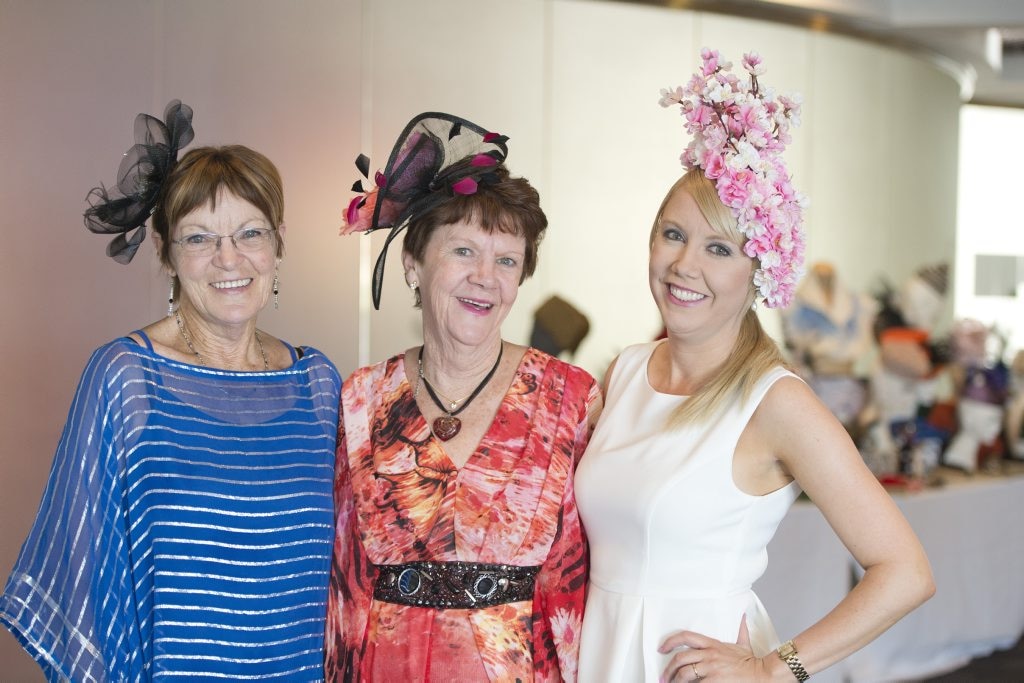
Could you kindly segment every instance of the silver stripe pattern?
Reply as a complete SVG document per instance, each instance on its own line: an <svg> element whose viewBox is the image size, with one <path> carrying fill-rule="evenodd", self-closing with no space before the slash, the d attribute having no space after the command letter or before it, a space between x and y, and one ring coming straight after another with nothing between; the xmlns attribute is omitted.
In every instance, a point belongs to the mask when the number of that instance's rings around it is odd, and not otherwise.
<svg viewBox="0 0 1024 683"><path fill-rule="evenodd" d="M0 600L0 622L14 633L52 679L82 681L320 680L328 574L333 533L332 484L340 380L334 366L313 348L287 370L236 374L169 361L123 339L98 349L85 369L71 407L36 521Z"/></svg>

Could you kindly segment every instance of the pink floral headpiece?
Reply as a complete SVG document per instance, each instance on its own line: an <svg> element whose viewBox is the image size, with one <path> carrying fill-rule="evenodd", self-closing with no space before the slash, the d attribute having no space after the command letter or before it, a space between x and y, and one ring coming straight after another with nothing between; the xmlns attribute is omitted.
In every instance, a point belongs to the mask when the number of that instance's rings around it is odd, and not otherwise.
<svg viewBox="0 0 1024 683"><path fill-rule="evenodd" d="M724 61L717 51L704 48L701 53L702 67L684 87L661 91L660 104L665 108L679 103L686 121L686 129L694 136L680 158L686 169L700 167L707 178L715 182L719 197L737 219L738 229L748 238L743 248L748 257L759 259L760 268L754 272L753 281L767 307L785 307L791 302L798 281L803 274L805 239L803 228L803 211L808 202L792 185L781 155L790 140L789 127L800 123L800 97L777 96L770 90L762 91L757 80L766 70L757 53L745 54L742 63L749 76L748 82L731 73L731 63Z"/></svg>

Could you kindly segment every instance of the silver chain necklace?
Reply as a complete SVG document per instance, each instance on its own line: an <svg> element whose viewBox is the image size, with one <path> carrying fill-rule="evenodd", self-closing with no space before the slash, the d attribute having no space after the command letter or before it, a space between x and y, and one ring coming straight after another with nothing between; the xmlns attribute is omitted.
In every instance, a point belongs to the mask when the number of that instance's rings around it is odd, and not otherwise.
<svg viewBox="0 0 1024 683"><path fill-rule="evenodd" d="M175 310L174 314L178 329L182 338L190 352L194 354L201 366L206 366L206 362L201 354L194 346L186 330L178 310ZM261 338L257 329L254 334L264 365L264 370L269 370L269 363Z"/></svg>

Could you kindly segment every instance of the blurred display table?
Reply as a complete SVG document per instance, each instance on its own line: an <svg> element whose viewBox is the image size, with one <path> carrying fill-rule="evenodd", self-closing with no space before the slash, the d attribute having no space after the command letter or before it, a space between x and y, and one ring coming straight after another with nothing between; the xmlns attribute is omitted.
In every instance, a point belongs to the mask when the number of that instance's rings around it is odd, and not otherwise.
<svg viewBox="0 0 1024 683"><path fill-rule="evenodd" d="M894 493L895 500L922 541L931 562L937 588L935 596L864 649L816 676L813 680L866 682L917 679L962 667L970 659L1012 646L1024 632L1024 531L1019 527L1024 517L1024 465L1013 463L1005 476L945 474L947 485L912 493ZM769 568L755 588L770 613L780 637L787 640L821 618L844 596L858 575L858 568L813 503L801 501L793 506L768 548Z"/></svg>

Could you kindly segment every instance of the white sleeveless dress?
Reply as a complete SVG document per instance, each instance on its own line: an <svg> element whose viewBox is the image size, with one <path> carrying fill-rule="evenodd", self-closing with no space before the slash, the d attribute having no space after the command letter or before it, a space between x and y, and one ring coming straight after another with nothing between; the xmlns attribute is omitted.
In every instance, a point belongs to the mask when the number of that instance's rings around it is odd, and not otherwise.
<svg viewBox="0 0 1024 683"><path fill-rule="evenodd" d="M603 413L575 476L578 506L590 544L590 581L582 631L579 673L581 683L600 681L657 681L670 657L656 651L665 637L682 630L692 630L725 642L735 642L745 613L753 650L760 657L778 646L779 640L764 608L750 587L767 568L766 546L800 490L795 482L764 496L752 496L737 489L732 476L732 458L741 433L773 382L793 374L778 367L760 379L744 405L737 400L717 417L697 427L666 431L667 416L686 398L657 392L649 384L646 365L659 342L628 347L620 356L613 371Z"/></svg>

